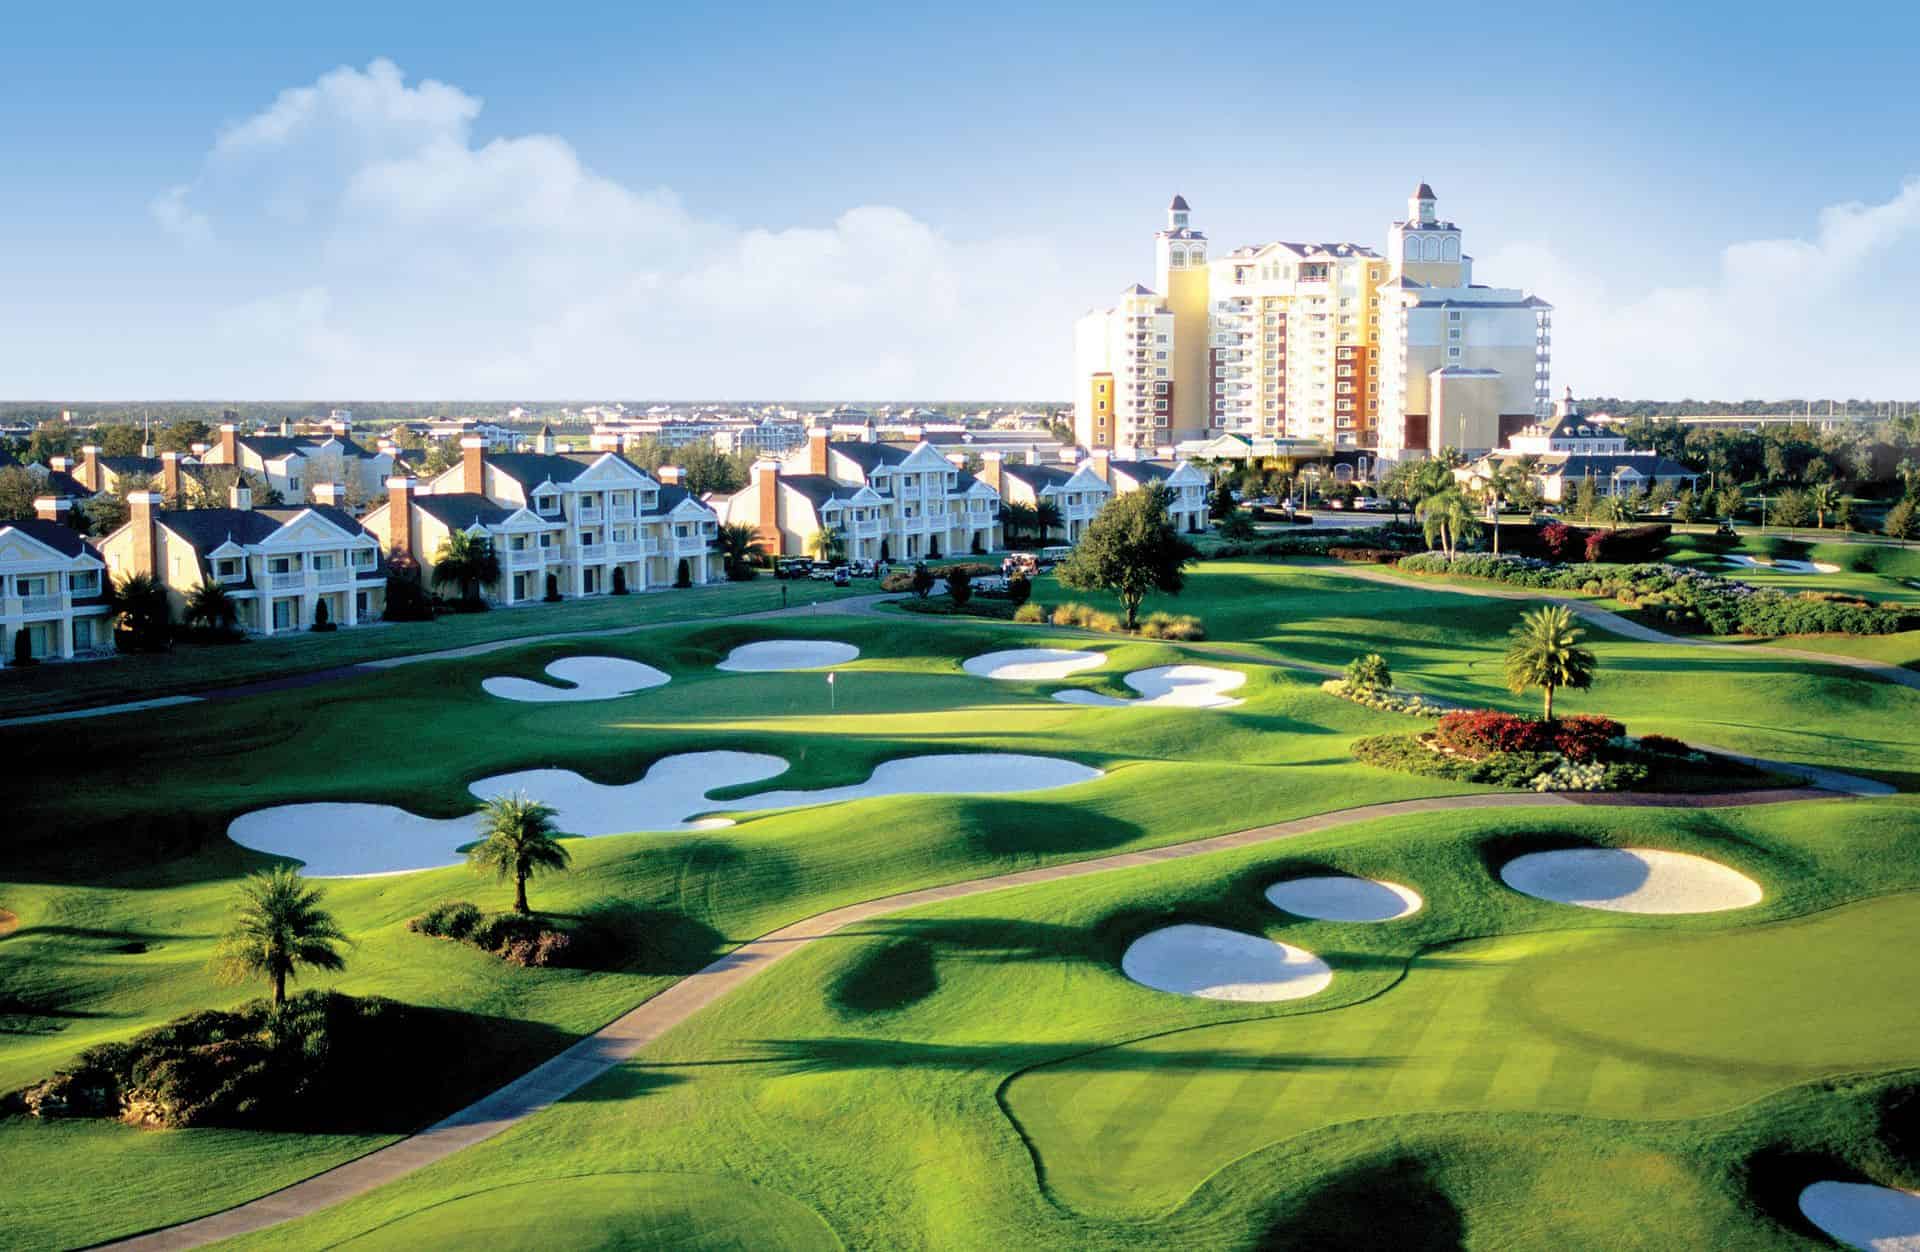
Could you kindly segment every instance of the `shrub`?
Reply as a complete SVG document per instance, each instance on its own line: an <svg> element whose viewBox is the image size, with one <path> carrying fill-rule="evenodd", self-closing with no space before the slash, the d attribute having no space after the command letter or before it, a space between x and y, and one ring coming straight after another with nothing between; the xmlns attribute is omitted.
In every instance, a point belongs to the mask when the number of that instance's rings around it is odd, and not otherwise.
<svg viewBox="0 0 1920 1252"><path fill-rule="evenodd" d="M1434 739L1441 747L1469 759L1478 760L1496 752L1542 751L1551 741L1549 724L1494 710L1455 710L1443 716L1435 730Z"/></svg>
<svg viewBox="0 0 1920 1252"><path fill-rule="evenodd" d="M690 563L686 558L681 558L677 563L673 586L677 588L689 588L692 584Z"/></svg>
<svg viewBox="0 0 1920 1252"><path fill-rule="evenodd" d="M1012 620L1021 623L1041 623L1047 621L1047 615L1044 606L1030 602L1019 605L1014 614Z"/></svg>
<svg viewBox="0 0 1920 1252"><path fill-rule="evenodd" d="M1560 522L1553 522L1543 527L1540 533L1540 546L1554 560L1565 560L1577 544L1584 552L1584 541L1577 541L1572 527Z"/></svg>
<svg viewBox="0 0 1920 1252"><path fill-rule="evenodd" d="M1572 761L1583 762L1593 760L1614 740L1625 734L1621 723L1604 717L1589 715L1576 715L1547 723L1534 723L1550 731L1550 741L1554 749Z"/></svg>
<svg viewBox="0 0 1920 1252"><path fill-rule="evenodd" d="M1144 637L1177 641L1199 641L1205 639L1205 633L1201 620L1193 615L1174 615L1163 612L1156 612L1149 615L1139 623L1138 633Z"/></svg>
<svg viewBox="0 0 1920 1252"><path fill-rule="evenodd" d="M313 632L330 632L338 629L332 621L327 601L323 599L316 602L311 628Z"/></svg>
<svg viewBox="0 0 1920 1252"><path fill-rule="evenodd" d="M948 596L956 609L964 608L973 595L972 574L967 566L957 566L949 569L945 573Z"/></svg>
<svg viewBox="0 0 1920 1252"><path fill-rule="evenodd" d="M913 590L914 582L914 573L910 570L892 570L880 582L881 591L892 592L904 592Z"/></svg>
<svg viewBox="0 0 1920 1252"><path fill-rule="evenodd" d="M1345 681L1349 687L1364 691L1383 691L1392 688L1392 677L1388 662L1379 653L1369 653L1352 659L1345 668Z"/></svg>
<svg viewBox="0 0 1920 1252"><path fill-rule="evenodd" d="M424 913L409 920L406 925L410 931L435 937L466 941L481 922L484 915L477 905L465 901L447 901L435 906Z"/></svg>
<svg viewBox="0 0 1920 1252"><path fill-rule="evenodd" d="M1329 556L1344 562L1390 565L1398 561L1403 554L1392 549L1373 547L1332 546L1328 550Z"/></svg>
<svg viewBox="0 0 1920 1252"><path fill-rule="evenodd" d="M1331 679L1322 683L1322 691L1381 711L1406 715L1437 718L1446 711L1432 703L1419 694L1403 694L1384 689L1360 689L1352 687L1345 679Z"/></svg>
<svg viewBox="0 0 1920 1252"><path fill-rule="evenodd" d="M1245 514L1236 511L1218 522L1215 532L1223 539L1242 541L1253 538L1257 531L1251 518Z"/></svg>
<svg viewBox="0 0 1920 1252"><path fill-rule="evenodd" d="M522 968L536 968L559 964L571 947L571 940L565 933L548 929L542 929L532 936L513 939L501 948L498 954L509 963Z"/></svg>
<svg viewBox="0 0 1920 1252"><path fill-rule="evenodd" d="M1637 741L1638 747L1644 751L1664 756L1685 757L1692 755L1692 749L1682 741L1671 737L1656 734L1639 736Z"/></svg>
<svg viewBox="0 0 1920 1252"><path fill-rule="evenodd" d="M1848 570L1855 572L1874 572L1880 565L1881 551L1876 545L1866 544L1851 544L1842 562Z"/></svg>
<svg viewBox="0 0 1920 1252"><path fill-rule="evenodd" d="M1026 605L1031 595L1032 586L1030 578L1024 573L1016 572L1008 576L1005 596L1017 608Z"/></svg>

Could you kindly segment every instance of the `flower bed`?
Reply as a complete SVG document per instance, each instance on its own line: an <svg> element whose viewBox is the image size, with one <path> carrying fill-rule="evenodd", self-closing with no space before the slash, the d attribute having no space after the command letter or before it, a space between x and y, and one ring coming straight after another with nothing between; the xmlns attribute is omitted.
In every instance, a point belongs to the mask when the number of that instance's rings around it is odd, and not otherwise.
<svg viewBox="0 0 1920 1252"><path fill-rule="evenodd" d="M1332 679L1321 683L1322 691L1380 711L1415 716L1436 718L1442 716L1446 709L1418 694L1406 694L1388 689L1357 687L1343 679Z"/></svg>
<svg viewBox="0 0 1920 1252"><path fill-rule="evenodd" d="M485 914L471 902L449 900L407 921L407 929L416 933L468 944L520 967L543 967L562 963L572 944L571 937L564 931L552 929L535 917L512 913Z"/></svg>
<svg viewBox="0 0 1920 1252"><path fill-rule="evenodd" d="M1787 781L1737 762L1699 752L1672 738L1652 734L1638 740L1625 734L1621 724L1603 717L1578 716L1547 723L1494 710L1460 710L1444 713L1433 731L1376 736L1355 741L1352 751L1359 760L1389 770L1514 789L1544 791L1609 791L1631 788L1686 792L1719 791ZM1336 682L1322 685L1332 694L1346 695Z"/></svg>

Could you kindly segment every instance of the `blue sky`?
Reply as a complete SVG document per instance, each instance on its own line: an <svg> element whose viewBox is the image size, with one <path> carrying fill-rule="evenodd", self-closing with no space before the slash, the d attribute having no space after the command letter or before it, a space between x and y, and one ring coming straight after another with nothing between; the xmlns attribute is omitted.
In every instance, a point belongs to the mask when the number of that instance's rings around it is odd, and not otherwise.
<svg viewBox="0 0 1920 1252"><path fill-rule="evenodd" d="M1556 378L1587 394L1919 396L1920 92L1910 77L1920 9L1889 4L1461 4L1434 7L970 6L943 14L903 7L335 5L292 11L206 4L12 16L0 63L2 393L10 397L1065 397L1073 316L1150 274L1150 234L1177 189L1218 244L1338 237L1379 247L1413 184L1427 179L1465 230L1482 281L1532 288L1557 305Z"/></svg>

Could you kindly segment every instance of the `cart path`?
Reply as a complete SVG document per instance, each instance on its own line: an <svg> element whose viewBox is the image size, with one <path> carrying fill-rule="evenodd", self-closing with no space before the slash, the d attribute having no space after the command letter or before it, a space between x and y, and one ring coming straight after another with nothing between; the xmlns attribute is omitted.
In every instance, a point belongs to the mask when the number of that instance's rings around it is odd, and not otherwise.
<svg viewBox="0 0 1920 1252"><path fill-rule="evenodd" d="M527 1073L428 1128L286 1188L229 1209L107 1245L151 1252L198 1247L310 1216L394 1182L490 1138L545 1109L627 1061L666 1032L791 955L847 927L903 910L1000 891L1243 849L1377 819L1467 811L1623 805L1695 809L1843 799L1886 792L1882 784L1822 770L1833 789L1770 789L1712 795L1668 795L1653 793L1478 793L1356 806L1187 842L886 895L803 918L745 943L669 987ZM1787 772L1805 772L1805 767L1769 762L1755 763Z"/></svg>

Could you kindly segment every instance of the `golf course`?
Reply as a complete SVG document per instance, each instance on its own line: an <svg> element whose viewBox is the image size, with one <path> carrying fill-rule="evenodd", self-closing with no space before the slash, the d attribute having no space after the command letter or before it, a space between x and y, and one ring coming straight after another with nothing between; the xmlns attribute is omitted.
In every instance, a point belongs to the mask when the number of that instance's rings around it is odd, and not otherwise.
<svg viewBox="0 0 1920 1252"><path fill-rule="evenodd" d="M158 1231L148 1246L416 1248L1616 1248L1848 1246L1810 1218L1920 1189L1920 690L1897 678L1920 631L1860 640L1800 637L1717 646L1581 621L1595 676L1552 707L1746 762L1728 787L1547 792L1385 769L1355 759L1355 742L1433 726L1323 689L1356 656L1379 654L1396 690L1457 708L1537 715L1541 693L1508 689L1502 662L1522 613L1555 598L1310 560L1240 557L1194 564L1182 594L1146 603L1203 621L1200 642L911 611L876 595L830 598L745 620L718 617L719 590L678 621L647 597L595 605L594 637L516 642L493 612L443 657L334 670L232 698L0 729L11 778L0 897L0 1093L24 1091L98 1048L265 994L212 968L242 880L275 864L300 864L345 936L342 969L300 970L292 988L393 1001L380 1064L301 1119L161 1127L105 1118L0 1114L2 1243L21 1249L77 1248ZM527 885L533 912L570 940L567 960L523 965L408 924L449 901L507 910L514 886L467 868L480 803L518 795L552 807L571 865ZM1894 575L1811 563L1754 577L1849 592ZM558 1056L573 1077L537 1097L505 1092ZM1118 605L1039 577L1034 602ZM253 681L243 645L222 672Z"/></svg>

